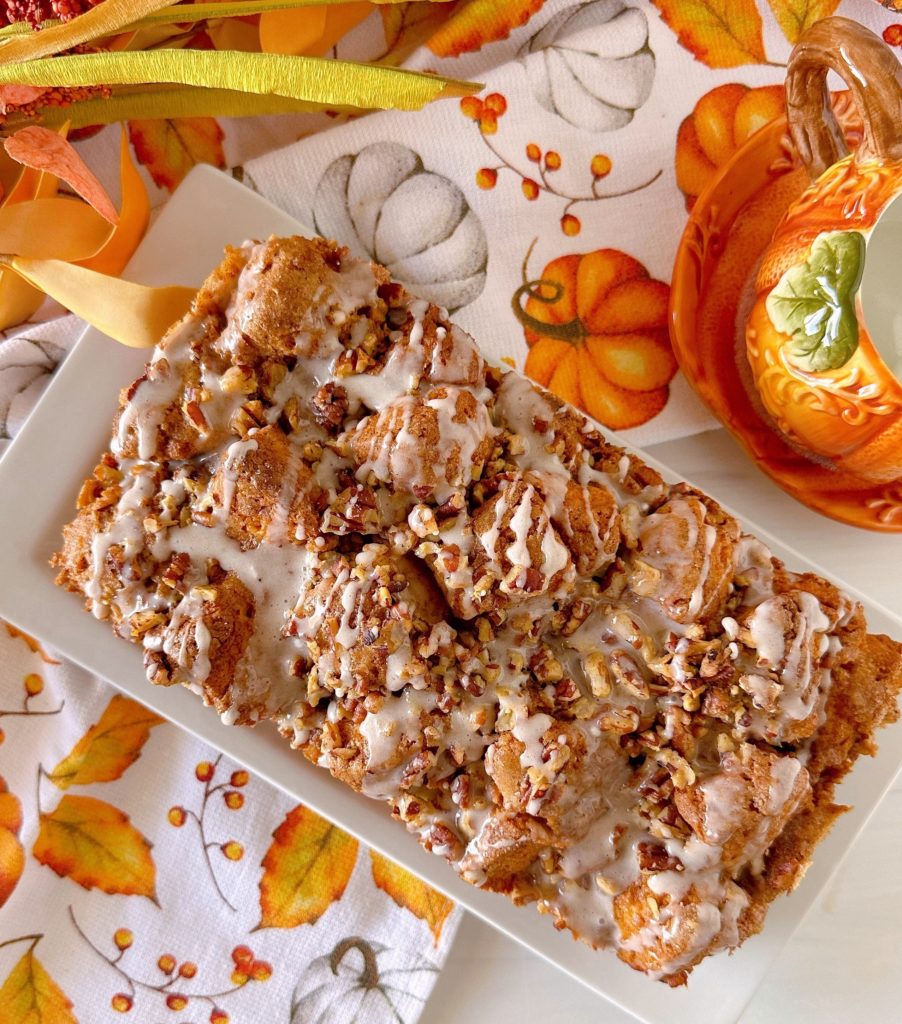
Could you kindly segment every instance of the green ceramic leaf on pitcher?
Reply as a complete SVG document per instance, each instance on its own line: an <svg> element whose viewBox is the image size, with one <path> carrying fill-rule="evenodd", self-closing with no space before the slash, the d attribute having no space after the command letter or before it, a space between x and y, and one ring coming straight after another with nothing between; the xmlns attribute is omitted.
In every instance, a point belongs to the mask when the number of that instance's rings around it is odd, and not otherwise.
<svg viewBox="0 0 902 1024"><path fill-rule="evenodd" d="M801 369L818 372L839 368L849 360L858 348L859 326L855 308L855 299L861 280L864 265L865 237L858 231L836 231L821 234L814 241L808 260L786 271L767 299L766 308L772 322L783 333L791 336L793 341L792 356Z"/></svg>

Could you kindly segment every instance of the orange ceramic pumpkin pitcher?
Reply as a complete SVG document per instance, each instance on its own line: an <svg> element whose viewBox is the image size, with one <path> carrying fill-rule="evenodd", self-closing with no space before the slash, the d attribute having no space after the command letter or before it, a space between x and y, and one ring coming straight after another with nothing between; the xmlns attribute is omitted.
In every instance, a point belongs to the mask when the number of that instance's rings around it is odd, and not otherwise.
<svg viewBox="0 0 902 1024"><path fill-rule="evenodd" d="M902 191L902 67L884 42L860 24L843 18L826 18L804 34L790 56L786 83L787 117L793 139L814 181L782 219L760 264L746 330L747 357L760 398L779 430L805 453L867 480L884 481L902 478L902 202L892 203ZM858 149L850 155L829 104L826 77L831 68L844 79L861 114L865 127Z"/></svg>

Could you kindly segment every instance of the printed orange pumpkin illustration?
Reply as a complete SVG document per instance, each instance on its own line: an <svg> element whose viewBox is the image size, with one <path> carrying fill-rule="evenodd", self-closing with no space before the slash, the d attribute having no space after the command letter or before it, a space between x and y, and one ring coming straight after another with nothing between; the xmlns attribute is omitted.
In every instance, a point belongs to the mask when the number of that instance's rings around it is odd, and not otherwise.
<svg viewBox="0 0 902 1024"><path fill-rule="evenodd" d="M753 88L737 83L729 83L714 88L699 99L690 115L683 120L678 131L675 158L677 184L686 197L686 209L691 209L695 201L716 172L755 131L784 112L784 92L782 84Z"/></svg>
<svg viewBox="0 0 902 1024"><path fill-rule="evenodd" d="M601 249L585 254L568 254L549 262L538 281L525 282L514 295L513 308L524 329L529 350L524 370L532 379L613 429L627 429L648 422L664 408L669 394L668 384L677 370L667 330L668 284L652 279L644 266L634 258L616 249Z"/></svg>

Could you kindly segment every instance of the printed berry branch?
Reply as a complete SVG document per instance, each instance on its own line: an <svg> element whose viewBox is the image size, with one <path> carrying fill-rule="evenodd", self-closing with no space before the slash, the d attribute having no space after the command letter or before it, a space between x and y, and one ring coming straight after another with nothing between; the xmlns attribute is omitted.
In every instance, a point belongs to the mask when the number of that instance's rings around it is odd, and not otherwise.
<svg viewBox="0 0 902 1024"><path fill-rule="evenodd" d="M222 791L224 805L231 811L240 810L244 803L244 796L240 791L248 782L248 772L241 770L233 772L227 782L212 785L222 754L214 762L204 761L195 766L195 778L205 786L199 812L177 805L170 808L167 817L172 827L181 828L190 817L197 825L201 841L203 854L214 886L219 897L233 911L237 910L225 894L218 880L210 854L211 848L217 848L226 859L237 863L243 857L244 847L233 838L222 842L208 839L205 820L211 796Z"/></svg>
<svg viewBox="0 0 902 1024"><path fill-rule="evenodd" d="M36 673L30 673L25 676L23 683L24 695L21 709L0 709L0 718L9 716L18 717L26 717L47 716L59 714L65 705L65 700L61 701L58 707L48 710L37 710L30 707L30 702L42 693L44 688L44 682L41 676ZM4 738L4 733L0 729L0 744Z"/></svg>
<svg viewBox="0 0 902 1024"><path fill-rule="evenodd" d="M164 999L166 1007L175 1013L185 1009L191 1001L208 1003L211 1007L209 1024L228 1024L229 1016L218 1004L249 982L266 982L272 975L272 966L266 961L256 960L251 949L245 945L236 946L231 953L233 967L230 978L231 986L220 991L185 991L184 982L193 980L198 974L197 965L191 961L178 962L172 954L164 953L157 958L156 965L163 979L155 982L144 980L126 968L122 961L135 942L133 933L128 928L119 928L113 933L112 942L117 951L114 955L106 953L89 938L78 922L71 906L67 909L73 925L84 942L122 978L128 991L116 992L111 999L111 1008L120 1013L128 1013L133 1007L139 991L153 993Z"/></svg>
<svg viewBox="0 0 902 1024"><path fill-rule="evenodd" d="M495 166L482 167L476 173L476 183L481 189L490 190L496 186L499 171L509 171L521 179L521 189L526 200L535 201L542 192L566 201L560 220L561 229L565 235L574 236L580 233L582 223L571 211L574 206L634 194L652 185L664 173L662 168L641 184L617 191L601 191L601 183L612 171L613 163L607 155L600 153L593 155L589 166L591 181L587 193L574 194L558 187L551 178L563 166L563 157L555 150L544 151L534 142L527 143L524 153L530 162L536 165L536 178L521 170L509 161L490 140L490 136L496 134L499 120L507 112L507 101L501 93L491 93L483 99L472 96L466 97L459 102L462 113L476 124L483 143L500 163Z"/></svg>
<svg viewBox="0 0 902 1024"><path fill-rule="evenodd" d="M29 942L30 944L26 954L35 949L39 941L44 937L43 933L35 933L24 935L0 942L0 949L23 942Z"/></svg>

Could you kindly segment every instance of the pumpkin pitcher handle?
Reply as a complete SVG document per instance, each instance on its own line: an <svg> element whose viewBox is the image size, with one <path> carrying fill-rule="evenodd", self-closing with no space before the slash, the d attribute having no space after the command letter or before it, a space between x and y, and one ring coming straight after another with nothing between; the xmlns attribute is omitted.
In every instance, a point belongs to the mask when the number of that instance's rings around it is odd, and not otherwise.
<svg viewBox="0 0 902 1024"><path fill-rule="evenodd" d="M864 125L864 134L855 154L858 160L877 159L902 162L902 66L882 39L859 23L843 17L830 17L816 23L803 33L791 54L786 76L786 101L788 125L799 154L813 179L848 154L848 148L833 112L826 80L828 71L835 71L849 88Z"/></svg>

